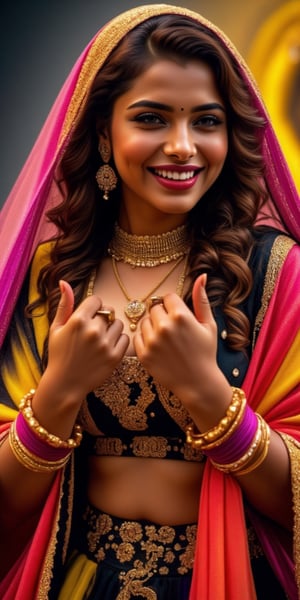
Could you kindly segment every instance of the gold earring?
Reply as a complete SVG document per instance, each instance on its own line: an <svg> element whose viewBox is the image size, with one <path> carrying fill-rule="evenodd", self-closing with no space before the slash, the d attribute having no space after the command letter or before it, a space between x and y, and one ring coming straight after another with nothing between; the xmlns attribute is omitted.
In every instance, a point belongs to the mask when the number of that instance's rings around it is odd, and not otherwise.
<svg viewBox="0 0 300 600"><path fill-rule="evenodd" d="M106 164L110 161L111 153L109 145L104 142L99 144L99 152L102 159L105 164L101 166L98 170L96 174L96 178L99 188L104 191L103 198L105 201L109 200L109 192L116 188L117 181L117 177L115 172L110 165Z"/></svg>

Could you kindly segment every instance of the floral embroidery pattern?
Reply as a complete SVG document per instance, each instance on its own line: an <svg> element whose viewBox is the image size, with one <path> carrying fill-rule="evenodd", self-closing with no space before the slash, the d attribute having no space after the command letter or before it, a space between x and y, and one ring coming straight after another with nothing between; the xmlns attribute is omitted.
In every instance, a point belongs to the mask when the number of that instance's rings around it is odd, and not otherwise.
<svg viewBox="0 0 300 600"><path fill-rule="evenodd" d="M150 600L157 600L156 592L149 587L151 577L157 574L162 575L183 575L192 570L195 551L197 524L176 527L151 524L146 522L128 521L122 521L99 511L92 506L88 506L84 515L87 527L87 540L89 556L98 563L109 557L124 566L119 575L120 589L116 600L128 600L138 596Z"/></svg>

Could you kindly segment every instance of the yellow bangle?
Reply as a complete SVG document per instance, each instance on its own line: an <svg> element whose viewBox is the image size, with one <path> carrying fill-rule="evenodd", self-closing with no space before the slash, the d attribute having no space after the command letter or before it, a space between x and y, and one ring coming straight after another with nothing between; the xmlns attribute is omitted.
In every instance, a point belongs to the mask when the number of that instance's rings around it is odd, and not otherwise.
<svg viewBox="0 0 300 600"><path fill-rule="evenodd" d="M58 448L74 449L80 445L82 438L82 429L79 424L75 424L73 430L73 437L66 440L64 440L53 434L51 434L42 426L40 424L34 416L32 408L32 400L36 391L32 389L25 395L20 402L19 407L21 413L29 426L39 438L51 446Z"/></svg>

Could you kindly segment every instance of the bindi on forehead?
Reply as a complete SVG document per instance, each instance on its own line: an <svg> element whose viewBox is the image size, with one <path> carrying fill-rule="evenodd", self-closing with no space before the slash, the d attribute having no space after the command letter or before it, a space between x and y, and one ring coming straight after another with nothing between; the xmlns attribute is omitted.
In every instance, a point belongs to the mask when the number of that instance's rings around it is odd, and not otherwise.
<svg viewBox="0 0 300 600"><path fill-rule="evenodd" d="M184 108L182 107L180 107L180 111L184 111Z"/></svg>

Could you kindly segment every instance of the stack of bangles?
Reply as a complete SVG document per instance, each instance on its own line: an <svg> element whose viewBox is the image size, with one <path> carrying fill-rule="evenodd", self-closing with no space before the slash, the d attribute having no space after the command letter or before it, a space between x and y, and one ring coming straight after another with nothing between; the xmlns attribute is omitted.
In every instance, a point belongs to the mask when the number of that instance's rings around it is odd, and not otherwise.
<svg viewBox="0 0 300 600"><path fill-rule="evenodd" d="M32 400L36 391L32 389L21 401L19 407L20 410L18 415L11 425L9 433L9 443L12 451L19 463L31 471L38 472L47 473L59 470L66 465L74 448L78 447L82 438L82 431L80 425L75 424L71 438L64 440L50 433L43 427L39 423L34 416L32 408Z"/></svg>
<svg viewBox="0 0 300 600"><path fill-rule="evenodd" d="M243 389L232 387L232 399L225 415L216 426L203 433L196 433L192 424L186 430L186 441L191 447L201 450L210 460L213 466L224 473L238 475L246 475L261 465L267 456L270 440L270 429L265 420L251 409L247 403Z"/></svg>

